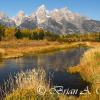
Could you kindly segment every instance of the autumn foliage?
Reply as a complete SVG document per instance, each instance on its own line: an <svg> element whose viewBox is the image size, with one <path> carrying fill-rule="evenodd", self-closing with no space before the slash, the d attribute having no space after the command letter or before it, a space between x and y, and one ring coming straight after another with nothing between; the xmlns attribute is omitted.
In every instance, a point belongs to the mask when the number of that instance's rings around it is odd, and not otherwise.
<svg viewBox="0 0 100 100"><path fill-rule="evenodd" d="M65 33L66 34L60 34L49 32L49 31L38 28L32 29L33 30L27 29L20 29L9 27L5 27L1 25L0 26L0 41L5 40L21 39L26 38L33 40L43 40L45 39L49 41L54 41L71 42L86 41L98 41L96 42L100 41L100 32L92 33L80 33L82 34L77 33L73 34L69 34Z"/></svg>

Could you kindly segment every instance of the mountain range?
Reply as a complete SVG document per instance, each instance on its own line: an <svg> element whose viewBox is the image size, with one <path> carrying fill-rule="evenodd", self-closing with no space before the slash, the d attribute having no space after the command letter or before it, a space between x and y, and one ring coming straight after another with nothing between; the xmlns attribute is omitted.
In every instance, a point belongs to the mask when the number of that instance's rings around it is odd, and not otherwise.
<svg viewBox="0 0 100 100"><path fill-rule="evenodd" d="M33 29L38 27L49 31L55 33L59 34L76 33L94 32L100 32L100 21L94 20L84 16L82 16L77 13L75 13L69 10L67 7L59 9L55 9L51 11L47 10L45 6L46 5L41 5L37 10L30 15L29 16L24 13L24 11L19 11L19 13L15 16L13 18L9 18L5 13L1 12L0 13L0 24L1 24L8 27L15 27L23 29L24 28Z"/></svg>

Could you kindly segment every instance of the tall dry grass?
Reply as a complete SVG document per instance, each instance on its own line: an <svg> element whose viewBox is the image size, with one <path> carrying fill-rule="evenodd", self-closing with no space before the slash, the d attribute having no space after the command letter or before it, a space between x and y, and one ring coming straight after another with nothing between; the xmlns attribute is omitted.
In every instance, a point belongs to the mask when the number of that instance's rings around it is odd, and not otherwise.
<svg viewBox="0 0 100 100"><path fill-rule="evenodd" d="M83 97L80 98L86 98L82 100L88 99L95 100L100 100L100 47L98 47L100 46L96 47L92 49L91 49L86 52L85 53L82 59L81 58L80 69L80 73L84 80L85 80L91 83L92 87L91 85L91 95L86 95ZM98 90L98 94L97 92Z"/></svg>
<svg viewBox="0 0 100 100"><path fill-rule="evenodd" d="M80 64L77 66L69 68L68 72L73 73L79 72L84 80L90 82L91 86L91 91L90 89L91 94L80 95L80 97L75 100L100 100L100 46L97 46L93 48L88 50L89 51L86 51L80 61Z"/></svg>
<svg viewBox="0 0 100 100"><path fill-rule="evenodd" d="M8 59L6 58L13 58L20 57L25 55L32 54L46 53L53 52L61 50L66 50L72 48L81 46L80 45L80 43L73 43L69 45L70 44L64 43L61 44L57 43L52 43L48 45L31 46L26 46L14 48L10 48L6 49L6 53L4 57L4 58ZM84 45L83 43L82 45Z"/></svg>
<svg viewBox="0 0 100 100"><path fill-rule="evenodd" d="M7 81L11 84L12 88L15 84L16 85L14 89L13 87L11 93L10 92L6 92L6 96L5 96L4 100L71 100L69 99L77 100L77 98L72 96L70 97L68 97L62 94L58 94L53 92L50 88L50 86L49 82L46 81L46 74L44 70L40 69L37 70L33 69L34 70L30 70L26 72L22 72L17 74L15 78L16 78L15 82L12 81L14 80L10 81L12 80Z"/></svg>
<svg viewBox="0 0 100 100"><path fill-rule="evenodd" d="M82 59L81 60L80 67L81 65L81 72L80 72L83 77L83 78L92 83L95 82L96 77L98 76L100 79L100 47L96 48L94 48L89 50L86 52L85 53Z"/></svg>
<svg viewBox="0 0 100 100"><path fill-rule="evenodd" d="M15 77L15 82L12 78L12 81L10 80L7 81L10 82L6 84L9 84L10 83L11 84L13 88L12 89L10 88L12 91L11 93L6 92L6 96L5 100L22 100L23 97L25 100L27 99L25 98L34 98L32 99L36 98L40 98L39 87L40 89L42 88L46 93L42 95L45 95L49 90L49 84L47 84L46 79L46 74L44 70L40 69L37 70L33 69L34 70L29 70L25 72L21 71L23 72L17 74ZM38 97L35 97L36 94ZM7 86L8 85L4 86L7 87Z"/></svg>

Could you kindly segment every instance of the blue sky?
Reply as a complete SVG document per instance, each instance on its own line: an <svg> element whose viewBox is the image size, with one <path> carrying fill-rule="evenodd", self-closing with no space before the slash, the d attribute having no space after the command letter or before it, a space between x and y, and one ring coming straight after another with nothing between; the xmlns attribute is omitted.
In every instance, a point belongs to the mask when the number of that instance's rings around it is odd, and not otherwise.
<svg viewBox="0 0 100 100"><path fill-rule="evenodd" d="M87 16L93 19L100 20L100 0L0 0L0 11L2 11L6 13L7 15L11 17L16 15L18 12L18 11L22 10L26 12L26 14L30 15L28 14L30 14L37 9L40 5L44 4L45 5L47 9L51 10L55 8L57 8L68 7L71 11L76 12L82 15Z"/></svg>

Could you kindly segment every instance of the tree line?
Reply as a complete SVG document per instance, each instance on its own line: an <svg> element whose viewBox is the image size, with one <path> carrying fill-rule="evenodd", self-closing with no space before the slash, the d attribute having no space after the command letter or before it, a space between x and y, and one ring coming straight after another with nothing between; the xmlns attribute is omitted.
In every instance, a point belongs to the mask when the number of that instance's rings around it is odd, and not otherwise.
<svg viewBox="0 0 100 100"><path fill-rule="evenodd" d="M67 42L71 42L86 41L100 41L100 32L92 33L84 33L84 34L82 33L78 34L80 33L70 34L60 34L49 32L49 31L38 28L32 30L28 29L21 29L5 27L1 25L0 26L0 41L7 40L20 39L27 38L33 40L43 40L45 39L49 41L58 41Z"/></svg>

